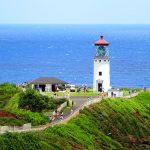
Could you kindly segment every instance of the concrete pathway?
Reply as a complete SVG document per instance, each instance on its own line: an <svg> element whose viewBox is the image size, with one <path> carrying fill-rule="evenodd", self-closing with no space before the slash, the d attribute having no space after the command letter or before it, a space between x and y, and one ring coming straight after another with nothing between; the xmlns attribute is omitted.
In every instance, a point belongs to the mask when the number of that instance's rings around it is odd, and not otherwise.
<svg viewBox="0 0 150 150"><path fill-rule="evenodd" d="M67 123L69 120L78 115L80 110L84 108L86 106L96 102L100 101L100 98L94 98L90 99L90 102L88 97L71 97L71 100L73 100L74 104L72 108L73 112L71 112L71 109L70 109L65 112L64 113L64 119L56 119L50 123L49 123L45 125L40 125L40 126L25 130L21 130L13 131L11 132L22 132L37 131L41 131L51 126L53 126L59 124Z"/></svg>

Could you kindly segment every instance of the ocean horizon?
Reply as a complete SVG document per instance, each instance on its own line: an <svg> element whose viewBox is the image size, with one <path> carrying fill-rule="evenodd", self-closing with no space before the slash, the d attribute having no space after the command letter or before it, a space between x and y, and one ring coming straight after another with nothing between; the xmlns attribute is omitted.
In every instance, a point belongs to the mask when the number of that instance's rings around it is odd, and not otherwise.
<svg viewBox="0 0 150 150"><path fill-rule="evenodd" d="M56 77L66 81L72 84L76 84L81 85L86 83L87 85L91 86L93 82L93 60L95 53L95 49L94 42L99 39L100 35L103 35L110 44L109 51L111 59L110 62L110 68L111 86L116 87L150 87L150 25L114 25L84 25L86 24L78 25L55 25L33 24L15 24L11 25L5 24L1 24L0 27L0 83L6 82L19 83L27 82L39 77Z"/></svg>

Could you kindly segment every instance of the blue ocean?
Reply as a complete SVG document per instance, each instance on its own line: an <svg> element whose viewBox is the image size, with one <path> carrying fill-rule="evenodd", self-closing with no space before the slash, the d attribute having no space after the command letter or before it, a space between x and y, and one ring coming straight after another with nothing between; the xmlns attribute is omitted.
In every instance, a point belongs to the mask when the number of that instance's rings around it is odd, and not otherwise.
<svg viewBox="0 0 150 150"><path fill-rule="evenodd" d="M110 64L111 66L111 85L114 87L150 87L150 25L0 25L0 83L6 82L21 83L32 80L39 77L57 77L70 83L75 84L85 84L92 85L93 79L93 59L95 52L94 42L99 39L100 35L104 35L105 39L110 43L109 47L111 60Z"/></svg>

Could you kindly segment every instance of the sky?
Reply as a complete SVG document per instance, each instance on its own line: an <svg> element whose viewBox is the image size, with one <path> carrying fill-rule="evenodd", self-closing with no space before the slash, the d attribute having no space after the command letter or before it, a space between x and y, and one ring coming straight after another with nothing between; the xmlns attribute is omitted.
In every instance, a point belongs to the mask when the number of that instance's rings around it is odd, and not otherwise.
<svg viewBox="0 0 150 150"><path fill-rule="evenodd" d="M0 0L0 24L150 24L150 0Z"/></svg>

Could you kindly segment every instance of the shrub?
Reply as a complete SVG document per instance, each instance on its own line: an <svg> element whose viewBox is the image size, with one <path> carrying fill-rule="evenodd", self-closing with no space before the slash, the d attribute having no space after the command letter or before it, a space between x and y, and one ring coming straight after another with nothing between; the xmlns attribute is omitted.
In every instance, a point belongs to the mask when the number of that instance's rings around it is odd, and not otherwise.
<svg viewBox="0 0 150 150"><path fill-rule="evenodd" d="M19 90L16 86L16 85L8 83L4 83L0 85L0 95L4 95L8 94L9 95L13 95L19 91Z"/></svg>
<svg viewBox="0 0 150 150"><path fill-rule="evenodd" d="M60 98L54 99L56 98L51 98L50 101L51 102L57 105L59 105L67 101L67 99L65 98Z"/></svg>
<svg viewBox="0 0 150 150"><path fill-rule="evenodd" d="M27 122L31 122L33 126L44 124L48 122L48 117L43 114L39 112L31 112L30 110L24 109L20 109L18 105L20 102L20 96L24 95L26 95L24 94L28 92L28 90L25 92L19 93L13 96L10 100L5 108L7 110L11 112L16 114L17 116L23 120L25 120ZM43 99L45 100L46 98L46 109L54 110L55 109L62 103L66 101L66 99L57 99L51 98L49 99L45 96L43 96L41 95L36 91L34 91L30 90L29 92L28 98L29 98L30 95L32 97L30 97L31 99L26 99L29 100L33 99L34 98L34 94L39 96L39 94L41 98L42 96L42 101Z"/></svg>
<svg viewBox="0 0 150 150"><path fill-rule="evenodd" d="M60 85L58 86L59 90L63 91L65 89L65 85Z"/></svg>
<svg viewBox="0 0 150 150"><path fill-rule="evenodd" d="M56 98L58 99L54 98L51 97L49 101L48 106L47 108L53 110L54 109L56 109L59 108L57 107L68 100L65 98Z"/></svg>
<svg viewBox="0 0 150 150"><path fill-rule="evenodd" d="M25 92L23 92L20 94L19 107L22 108L33 111L34 112L41 112L42 110L47 108L49 99L47 96L43 96L39 93L36 91L32 89L30 89L26 90Z"/></svg>
<svg viewBox="0 0 150 150"><path fill-rule="evenodd" d="M9 102L6 108L4 109L8 110L13 113L17 115L16 116L22 120L25 120L25 122L32 123L33 126L35 126L39 125L44 124L50 120L47 119L49 118L44 115L44 114L36 112L31 112L30 110L22 109L18 108L18 104L19 100L20 99L19 94L16 94Z"/></svg>

